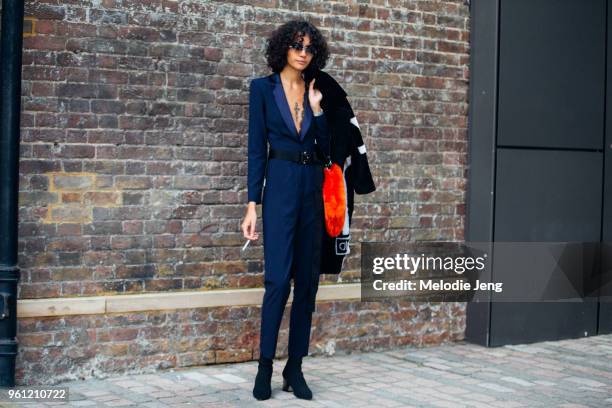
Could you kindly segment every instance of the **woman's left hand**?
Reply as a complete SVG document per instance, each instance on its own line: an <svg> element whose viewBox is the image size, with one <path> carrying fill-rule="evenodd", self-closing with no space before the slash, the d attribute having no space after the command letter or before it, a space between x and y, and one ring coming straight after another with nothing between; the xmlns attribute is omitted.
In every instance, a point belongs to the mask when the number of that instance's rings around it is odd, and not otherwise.
<svg viewBox="0 0 612 408"><path fill-rule="evenodd" d="M316 79L314 77L310 83L309 90L309 97L308 95L310 106L314 113L321 111L320 104L323 96L320 90L314 89L314 83Z"/></svg>

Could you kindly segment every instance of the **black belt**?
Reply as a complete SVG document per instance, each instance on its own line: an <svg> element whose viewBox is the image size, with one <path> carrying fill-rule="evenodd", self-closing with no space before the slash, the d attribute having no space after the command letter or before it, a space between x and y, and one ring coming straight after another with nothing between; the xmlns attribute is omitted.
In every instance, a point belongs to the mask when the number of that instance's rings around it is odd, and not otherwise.
<svg viewBox="0 0 612 408"><path fill-rule="evenodd" d="M294 151L282 150L270 148L268 158L271 159L275 158L280 159L287 160L302 164L317 164L322 165L323 163L317 156L315 152L311 151L300 151L302 152Z"/></svg>

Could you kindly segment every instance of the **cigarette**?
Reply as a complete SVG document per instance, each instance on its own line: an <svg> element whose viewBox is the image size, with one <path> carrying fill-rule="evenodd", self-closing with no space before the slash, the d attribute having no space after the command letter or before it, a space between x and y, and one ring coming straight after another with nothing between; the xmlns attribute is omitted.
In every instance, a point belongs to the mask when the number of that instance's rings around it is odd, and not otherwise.
<svg viewBox="0 0 612 408"><path fill-rule="evenodd" d="M246 249L250 242L250 240L247 240L245 244L243 246L241 250L242 251L244 251Z"/></svg>

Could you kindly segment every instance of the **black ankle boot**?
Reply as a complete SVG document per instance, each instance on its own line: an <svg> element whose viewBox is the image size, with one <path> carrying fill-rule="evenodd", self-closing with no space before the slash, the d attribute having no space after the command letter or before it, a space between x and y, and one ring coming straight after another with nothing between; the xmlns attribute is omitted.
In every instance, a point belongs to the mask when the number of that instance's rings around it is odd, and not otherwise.
<svg viewBox="0 0 612 408"><path fill-rule="evenodd" d="M283 391L290 391L290 387L292 389L295 396L299 398L308 400L312 399L312 393L305 381L301 368L302 358L295 358L289 357L282 373L283 377Z"/></svg>
<svg viewBox="0 0 612 408"><path fill-rule="evenodd" d="M253 396L258 400L265 400L270 398L271 394L271 382L273 366L273 360L262 356L260 356L259 360L258 369L253 390Z"/></svg>

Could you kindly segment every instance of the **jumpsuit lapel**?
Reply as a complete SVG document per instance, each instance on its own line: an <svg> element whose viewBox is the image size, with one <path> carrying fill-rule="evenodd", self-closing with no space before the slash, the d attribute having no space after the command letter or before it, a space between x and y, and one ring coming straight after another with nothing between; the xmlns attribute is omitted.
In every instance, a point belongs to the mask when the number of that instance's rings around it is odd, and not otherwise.
<svg viewBox="0 0 612 408"><path fill-rule="evenodd" d="M292 117L288 101L281 82L279 73L274 73L274 80L275 83L273 91L275 102L288 129L290 134L297 139L301 141L307 132L311 122L312 112L309 105L307 89L305 90L304 101L304 117L302 121L302 126L298 135L298 132Z"/></svg>
<svg viewBox="0 0 612 408"><path fill-rule="evenodd" d="M304 117L302 121L302 125L300 131L300 137L302 141L303 139L306 134L311 123L311 119L313 116L312 112L308 98L308 91L306 88L304 98Z"/></svg>

